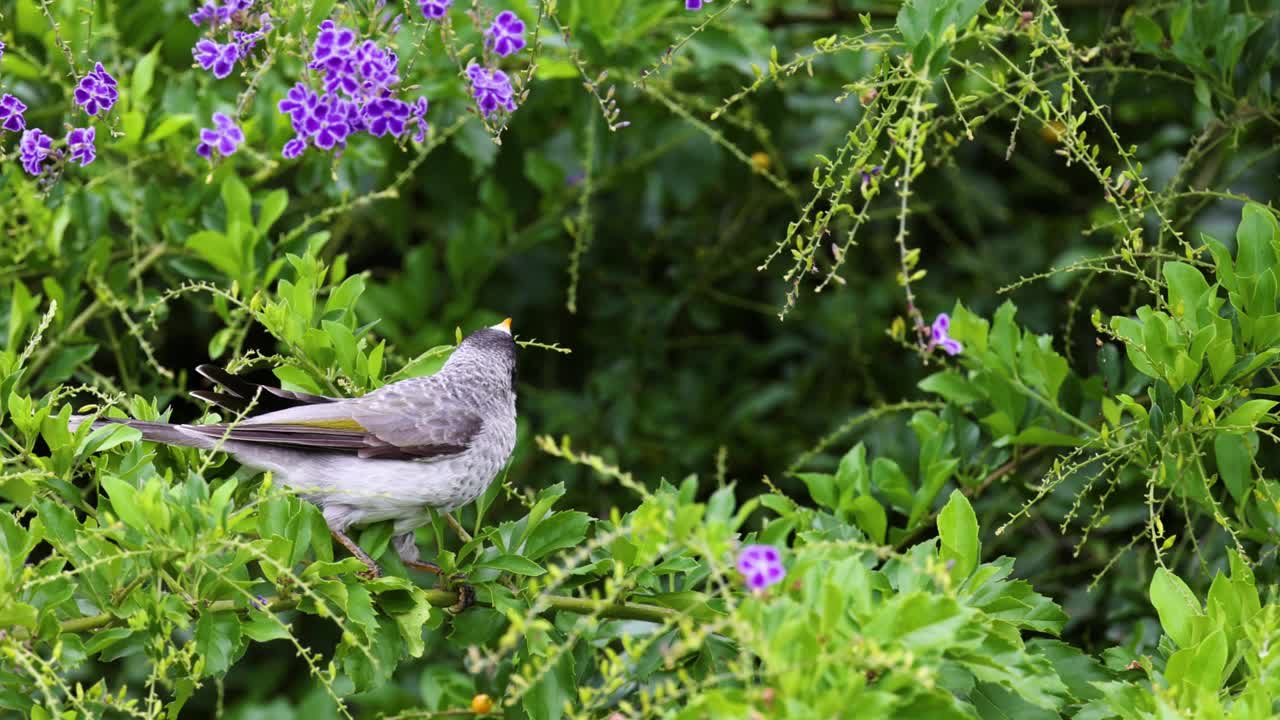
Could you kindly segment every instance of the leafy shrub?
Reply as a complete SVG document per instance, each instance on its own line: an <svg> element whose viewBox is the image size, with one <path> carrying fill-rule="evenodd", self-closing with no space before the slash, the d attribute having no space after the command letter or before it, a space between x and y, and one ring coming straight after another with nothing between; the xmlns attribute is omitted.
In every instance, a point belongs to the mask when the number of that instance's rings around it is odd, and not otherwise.
<svg viewBox="0 0 1280 720"><path fill-rule="evenodd" d="M917 0L889 5L714 2L217 2L18 0L0 9L0 503L0 708L28 717L643 717L1270 718L1280 705L1271 647L1280 640L1274 565L1280 509L1274 429L1280 385L1280 229L1275 208L1280 13L1265 4L1211 0L1126 5ZM438 369L464 331L509 315L521 334L520 445L509 467L477 503L418 532L424 551L476 589L478 605L456 614L457 590L418 582L390 551L390 526L364 527L357 541L389 571L379 580L360 579L361 562L335 553L318 509L215 453L153 446L126 427L70 430L72 411L160 420L227 419L187 403L188 368L211 359L311 393L356 394Z"/></svg>

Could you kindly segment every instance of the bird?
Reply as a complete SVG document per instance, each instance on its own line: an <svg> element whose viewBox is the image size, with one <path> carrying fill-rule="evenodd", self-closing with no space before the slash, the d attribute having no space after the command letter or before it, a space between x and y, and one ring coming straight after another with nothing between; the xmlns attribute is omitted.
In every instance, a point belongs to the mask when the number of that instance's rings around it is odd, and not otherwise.
<svg viewBox="0 0 1280 720"><path fill-rule="evenodd" d="M440 574L437 564L422 561L413 530L430 522L432 510L448 512L480 498L510 458L516 443L516 346L509 317L497 325L477 330L464 338L436 374L392 382L360 397L342 398L303 393L254 383L210 364L197 367L197 372L220 387L221 391L192 391L192 396L244 417L232 423L176 424L128 419L72 415L73 429L88 421L94 429L118 423L139 430L146 441L226 452L244 466L267 472L320 508L332 536L367 566L362 576L374 579L382 574L377 563L346 534L351 527L393 520L393 546L406 566Z"/></svg>

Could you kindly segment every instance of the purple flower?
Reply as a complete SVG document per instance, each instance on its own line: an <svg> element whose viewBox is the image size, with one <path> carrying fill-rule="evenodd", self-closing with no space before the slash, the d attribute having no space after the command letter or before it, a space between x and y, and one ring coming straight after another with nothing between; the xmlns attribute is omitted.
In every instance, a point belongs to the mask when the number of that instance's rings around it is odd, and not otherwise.
<svg viewBox="0 0 1280 720"><path fill-rule="evenodd" d="M193 47L193 55L198 64L206 70L211 70L216 79L222 79L228 76L234 68L236 63L242 56L238 46L232 42L222 46L208 39L202 39Z"/></svg>
<svg viewBox="0 0 1280 720"><path fill-rule="evenodd" d="M28 107L12 94L4 94L0 99L0 129L16 132L26 129L26 122L23 114Z"/></svg>
<svg viewBox="0 0 1280 720"><path fill-rule="evenodd" d="M485 33L487 38L486 44L500 56L504 57L512 54L524 48L526 44L523 35L525 31L525 25L514 12L507 10L499 14Z"/></svg>
<svg viewBox="0 0 1280 720"><path fill-rule="evenodd" d="M381 137L389 132L396 137L403 134L406 122L410 116L411 108L407 103L393 98L382 98L370 102L366 105L363 115L369 134L377 137Z"/></svg>
<svg viewBox="0 0 1280 720"><path fill-rule="evenodd" d="M445 17L449 8L452 4L453 0L418 0L419 6L424 17L429 20L439 20Z"/></svg>
<svg viewBox="0 0 1280 720"><path fill-rule="evenodd" d="M30 175L37 176L41 175L43 171L42 165L49 156L52 143L52 139L41 130L36 128L24 132L19 145L21 163L25 171Z"/></svg>
<svg viewBox="0 0 1280 720"><path fill-rule="evenodd" d="M71 160L79 162L82 167L92 163L96 157L95 139L96 135L96 129L92 127L73 128L66 137Z"/></svg>
<svg viewBox="0 0 1280 720"><path fill-rule="evenodd" d="M770 545L750 545L743 548L738 557L737 568L744 577L749 588L756 592L760 592L783 579L785 572L778 549Z"/></svg>
<svg viewBox="0 0 1280 720"><path fill-rule="evenodd" d="M318 105L315 114L315 131L310 133L317 147L327 150L344 141L351 131L347 118L351 114L349 104L333 96L327 96L325 100Z"/></svg>
<svg viewBox="0 0 1280 720"><path fill-rule="evenodd" d="M937 316L931 327L931 337L928 348L941 347L949 355L953 356L959 354L963 349L962 344L948 335L950 321L949 317L945 312Z"/></svg>
<svg viewBox="0 0 1280 720"><path fill-rule="evenodd" d="M414 103L412 107L412 116L410 123L416 125L417 129L413 137L414 141L420 143L425 140L428 129L428 124L425 118L429 105L427 98L423 97L419 97Z"/></svg>
<svg viewBox="0 0 1280 720"><path fill-rule="evenodd" d="M200 130L200 136L201 142L197 145L196 152L203 157L210 158L214 149L223 157L234 154L244 139L244 134L231 118L220 112L216 112L212 115L216 128L204 128Z"/></svg>
<svg viewBox="0 0 1280 720"><path fill-rule="evenodd" d="M6 46L4 42L0 40L0 60L2 60Z"/></svg>
<svg viewBox="0 0 1280 720"><path fill-rule="evenodd" d="M500 108L512 113L516 109L511 82L507 75L500 70L483 68L473 62L465 69L472 84L472 92L485 118L489 116Z"/></svg>
<svg viewBox="0 0 1280 720"><path fill-rule="evenodd" d="M704 3L711 0L685 0L685 8L692 11L701 10L703 7Z"/></svg>
<svg viewBox="0 0 1280 720"><path fill-rule="evenodd" d="M391 87L399 82L398 69L398 57L394 52L380 48L372 40L366 40L355 53L350 68L355 72L349 73L356 84L354 90L349 90L348 94L358 94L364 97L379 97L390 91Z"/></svg>
<svg viewBox="0 0 1280 720"><path fill-rule="evenodd" d="M213 2L205 2L197 11L188 15L191 21L198 26L212 20L217 16L218 8L217 4Z"/></svg>
<svg viewBox="0 0 1280 720"><path fill-rule="evenodd" d="M300 133L307 132L303 129L309 126L308 121L313 118L319 97L300 81L288 91L285 98L278 103L279 112L290 115L294 130Z"/></svg>
<svg viewBox="0 0 1280 720"><path fill-rule="evenodd" d="M95 66L79 83L73 94L75 102L82 107L91 116L95 116L101 111L109 110L118 99L117 82L105 69L99 61Z"/></svg>
<svg viewBox="0 0 1280 720"><path fill-rule="evenodd" d="M312 68L337 70L342 68L351 54L353 44L356 38L355 32L351 29L337 26L332 20L326 20L321 23L319 32L313 46L313 57Z"/></svg>
<svg viewBox="0 0 1280 720"><path fill-rule="evenodd" d="M282 156L287 159L294 159L298 157L305 151L307 144L306 138L301 136L297 136L286 142L282 150Z"/></svg>

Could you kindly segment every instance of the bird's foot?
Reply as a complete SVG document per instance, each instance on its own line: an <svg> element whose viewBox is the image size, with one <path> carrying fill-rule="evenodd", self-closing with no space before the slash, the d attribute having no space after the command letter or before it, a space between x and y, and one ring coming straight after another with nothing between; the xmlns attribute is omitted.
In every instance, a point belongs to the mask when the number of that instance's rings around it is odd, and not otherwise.
<svg viewBox="0 0 1280 720"><path fill-rule="evenodd" d="M471 585L464 582L451 582L452 586L456 591L458 596L457 602L447 610L457 615L476 604L476 600L475 590ZM451 581L465 580L465 576L459 574L452 576Z"/></svg>
<svg viewBox="0 0 1280 720"><path fill-rule="evenodd" d="M365 570L357 572L357 576L366 581L374 580L380 578L382 574L380 567L375 563L367 561Z"/></svg>
<svg viewBox="0 0 1280 720"><path fill-rule="evenodd" d="M466 578L465 574L459 573L447 577L447 588L457 593L458 601L447 609L456 614L462 612L471 607L475 604L475 591L473 587L465 582ZM437 564L424 561L405 561L404 563L407 567L434 574L445 580L443 571Z"/></svg>

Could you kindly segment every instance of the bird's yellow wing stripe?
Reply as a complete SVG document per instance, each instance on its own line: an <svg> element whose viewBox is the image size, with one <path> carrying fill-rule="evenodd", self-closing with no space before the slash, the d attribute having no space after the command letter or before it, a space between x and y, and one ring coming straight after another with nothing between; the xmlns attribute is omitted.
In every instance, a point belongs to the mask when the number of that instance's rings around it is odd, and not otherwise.
<svg viewBox="0 0 1280 720"><path fill-rule="evenodd" d="M353 419L345 418L343 419L321 420L292 422L288 424L312 427L362 432L366 432L365 428Z"/></svg>

